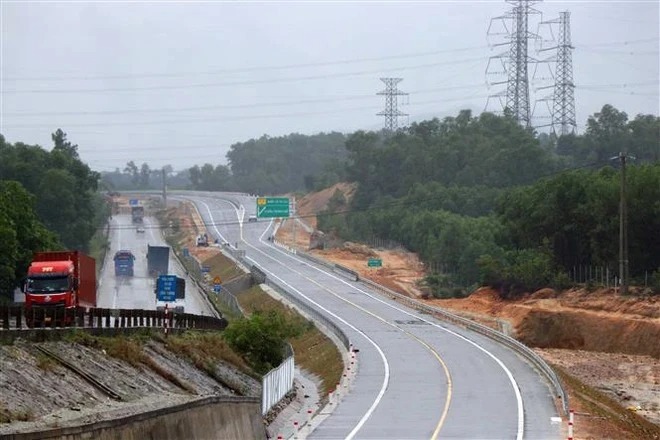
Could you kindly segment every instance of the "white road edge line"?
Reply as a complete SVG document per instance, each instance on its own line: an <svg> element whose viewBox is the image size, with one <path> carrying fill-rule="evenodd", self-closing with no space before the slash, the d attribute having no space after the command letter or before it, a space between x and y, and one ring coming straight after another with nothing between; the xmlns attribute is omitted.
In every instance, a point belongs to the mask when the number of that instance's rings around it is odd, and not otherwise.
<svg viewBox="0 0 660 440"><path fill-rule="evenodd" d="M395 306L349 283L343 279L321 269L298 257L293 254L288 253L269 243L264 242L260 237L260 241L274 250L298 262L306 265L339 281L348 286L353 290L356 290L385 305L429 324L453 335L467 342L483 352L494 360L503 370L507 376L512 386L517 402L517 413L518 419L516 439L522 440L524 432L524 408L519 387L513 375L503 362L489 351L473 341L459 334L425 318Z"/></svg>
<svg viewBox="0 0 660 440"><path fill-rule="evenodd" d="M516 440L522 440L524 433L524 408L519 387L513 375L503 362L489 351L473 341L453 331L443 327L434 322L419 316L388 303L380 298L352 285L331 273L312 265L308 262L282 250L277 247L263 241L263 237L271 226L272 222L260 237L260 241L277 252L287 257L312 268L341 282L346 285L393 309L397 310L412 317L419 319L431 325L455 336L463 340L472 345L493 359L503 370L507 376L512 386L517 402L517 413L518 419ZM222 236L215 225L213 217L207 204L203 200L198 200L205 205L217 232ZM301 294L304 297L313 303L334 316L336 316L308 298ZM234 206L226 200L218 199L217 201L229 204L238 212ZM242 223L240 233L241 239L249 245L242 237ZM256 250L262 253L264 252L251 245ZM273 257L264 253L264 254L273 259ZM344 322L341 318L336 317Z"/></svg>
<svg viewBox="0 0 660 440"><path fill-rule="evenodd" d="M265 271L312 304L324 311L358 333L371 343L378 352L384 365L384 379L380 390L373 403L366 412L346 438L346 440L351 440L371 416L382 399L389 384L390 372L389 364L385 355L379 345L363 332L339 316L314 301L270 271L262 268ZM206 208L215 229L218 234L224 239L222 235L217 228L209 207L204 201L199 200ZM271 225L269 224L260 237L260 242L268 230ZM251 258L245 257L255 263L257 262ZM218 200L229 204L233 207L230 203L223 200Z"/></svg>
<svg viewBox="0 0 660 440"><path fill-rule="evenodd" d="M519 387L513 375L503 362L489 351L473 341L453 331L443 327L434 322L395 306L353 285L329 272L317 267L302 259L282 250L277 247L263 241L264 232L260 238L261 243L270 247L277 252L297 262L305 265L331 277L375 300L391 308L423 321L433 326L451 334L467 342L483 352L494 360L503 370L507 376L512 386L517 402L517 413L518 419L516 439L522 440L524 432L524 408ZM254 248L261 252L258 248ZM352 301L346 300L350 303Z"/></svg>

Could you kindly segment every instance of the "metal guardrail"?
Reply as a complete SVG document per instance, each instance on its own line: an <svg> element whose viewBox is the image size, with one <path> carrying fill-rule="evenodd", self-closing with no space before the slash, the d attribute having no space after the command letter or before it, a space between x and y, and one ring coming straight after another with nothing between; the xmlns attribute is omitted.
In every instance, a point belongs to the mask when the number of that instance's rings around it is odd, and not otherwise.
<svg viewBox="0 0 660 440"><path fill-rule="evenodd" d="M440 308L426 305L367 279L361 278L360 282L393 297L393 299L403 302L410 307L438 317L443 320L463 327L481 334L491 339L512 349L529 361L533 365L549 380L556 392L557 396L562 402L562 406L565 414L568 414L568 398L564 389L558 377L552 368L538 355L528 347L513 338L503 334L488 327L465 318L458 316Z"/></svg>
<svg viewBox="0 0 660 440"><path fill-rule="evenodd" d="M168 312L156 310L128 309L87 308L81 307L67 309L63 308L41 309L22 306L0 306L0 330L21 330L27 327L42 328L59 328L63 327L82 328L119 328L152 327L163 328L166 323L168 328L204 329L223 330L228 324L226 319L185 313L178 313L172 310Z"/></svg>
<svg viewBox="0 0 660 440"><path fill-rule="evenodd" d="M193 267L196 265L189 265L195 269L193 269L193 275L189 274L188 278L192 280L202 297L207 306L217 318L222 318L222 313L218 310L210 299L208 295L210 294L208 289L207 289L200 283L199 279L201 276L201 270L199 267L195 268ZM180 266L188 271L189 266L186 263L181 255L179 255L179 251L175 246L170 246L172 253L175 257Z"/></svg>
<svg viewBox="0 0 660 440"><path fill-rule="evenodd" d="M344 266L337 264L335 264L333 269L334 271L339 273L348 278L352 281L359 281L360 278L358 273Z"/></svg>
<svg viewBox="0 0 660 440"><path fill-rule="evenodd" d="M319 322L331 331L341 342L347 350L350 348L350 341L348 337L337 325L296 295L291 293L284 287L269 278L262 269L247 260L245 256L245 251L239 252L231 248L229 249L221 248L222 253L247 268L252 272L257 272L265 275L265 284L271 287L284 297L292 302L315 320ZM334 266L327 263L323 265L333 268ZM323 264L318 260L319 264Z"/></svg>
<svg viewBox="0 0 660 440"><path fill-rule="evenodd" d="M568 397L557 375L545 361L531 349L513 338L485 326L442 309L424 304L365 278L358 277L357 281L388 295L394 299L404 303L410 307L438 317L443 320L479 333L514 350L526 359L546 377L552 385L558 398L561 400L564 413L568 415ZM308 260L334 270L338 267L349 273L355 273L350 269L322 260L298 249L296 254Z"/></svg>

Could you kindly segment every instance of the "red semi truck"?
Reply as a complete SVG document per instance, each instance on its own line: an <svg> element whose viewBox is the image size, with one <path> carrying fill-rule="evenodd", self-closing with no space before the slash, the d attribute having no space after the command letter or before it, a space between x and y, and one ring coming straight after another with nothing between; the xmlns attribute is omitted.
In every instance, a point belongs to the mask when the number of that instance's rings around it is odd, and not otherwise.
<svg viewBox="0 0 660 440"><path fill-rule="evenodd" d="M26 281L24 287L27 323L30 327L55 324L68 325L72 323L76 307L95 307L97 302L96 291L96 268L94 259L78 251L56 251L52 252L36 252L29 267Z"/></svg>

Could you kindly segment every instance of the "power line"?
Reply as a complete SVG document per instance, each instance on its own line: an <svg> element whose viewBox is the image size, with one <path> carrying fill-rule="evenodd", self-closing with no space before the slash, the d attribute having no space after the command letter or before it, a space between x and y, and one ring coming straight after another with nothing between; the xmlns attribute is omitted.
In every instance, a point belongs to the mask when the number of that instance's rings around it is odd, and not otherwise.
<svg viewBox="0 0 660 440"><path fill-rule="evenodd" d="M588 45L581 45L577 48L588 48L603 47L616 46L625 45L638 44L654 42L657 43L659 38L655 37L653 38L649 38L633 40L621 41L610 42L600 43Z"/></svg>
<svg viewBox="0 0 660 440"><path fill-rule="evenodd" d="M126 114L165 113L190 112L213 110L249 108L272 107L334 102L368 99L374 99L372 94L364 95L351 95L340 97L339 96L317 99L301 100L260 103L204 106L194 107L168 108L164 109L160 108L118 110L83 111L67 112L60 111L46 112L4 112L4 116L38 117L36 116L67 115L103 115ZM466 89L472 89L483 86L482 82L468 85L415 90L409 94L418 94L422 93L426 94L443 91L448 91Z"/></svg>
<svg viewBox="0 0 660 440"><path fill-rule="evenodd" d="M3 77L4 81L26 82L31 81L86 81L103 80L165 78L178 78L192 76L206 76L235 73L270 71L339 65L356 64L367 62L412 58L487 49L489 45L460 48L411 53L378 57L370 57L307 63L302 63L283 65L277 65L255 66L240 68L215 69L201 72L187 72L171 73L157 72L138 74L96 75L68 76L37 76ZM608 46L614 46L638 44L659 41L656 38L611 42L592 45L582 45L577 47L578 49Z"/></svg>
<svg viewBox="0 0 660 440"><path fill-rule="evenodd" d="M240 68L218 69L202 72L162 73L128 74L93 76L88 75L82 76L19 77L14 77L4 78L4 80L11 81L55 81L78 80L102 80L125 79L154 78L177 78L189 76L200 76L248 72L255 71L297 69L309 67L318 67L359 63L368 62L410 58L438 55L446 53L467 52L467 51L487 49L487 46L474 46L464 48L450 49L395 55L379 57L348 59L323 62L291 64L287 65L263 66L259 66Z"/></svg>
<svg viewBox="0 0 660 440"><path fill-rule="evenodd" d="M589 52L598 54L603 53L622 55L638 56L651 55L658 55L660 52L659 50L635 51L629 51L617 50L605 49L577 47L575 49L579 51Z"/></svg>
<svg viewBox="0 0 660 440"><path fill-rule="evenodd" d="M244 116L227 116L211 118L206 118L167 120L119 122L108 122L80 123L66 124L66 128L75 127L91 127L102 126L106 127L156 125L169 124L204 123L218 123L242 120L269 119L274 119L294 117L302 117L323 115L327 114L342 113L349 111L363 111L367 110L376 111L375 107L371 106L364 106L360 107L344 108L333 110L326 110L314 112L308 111L292 113L282 113ZM64 124L17 124L9 125L5 124L5 128L18 129L16 128L32 129L41 127L46 128ZM415 105L436 104L441 102L438 100L416 102ZM465 101L465 96L452 99L442 99L442 102L461 101Z"/></svg>
<svg viewBox="0 0 660 440"><path fill-rule="evenodd" d="M324 74L256 80L232 81L209 83L205 83L174 85L165 85L133 87L100 88L80 89L36 89L14 90L2 90L2 94L62 94L87 93L129 92L188 89L222 87L242 85L251 85L281 83L286 82L335 78L380 74L384 72L391 72L420 69L431 68L446 65L452 65L482 61L482 57L457 60L447 61L391 68L329 74Z"/></svg>
<svg viewBox="0 0 660 440"><path fill-rule="evenodd" d="M653 80L655 81L650 81L631 83L621 83L599 84L584 84L582 85L578 84L577 87L582 88L621 88L636 87L653 86L657 86L660 84L660 80Z"/></svg>

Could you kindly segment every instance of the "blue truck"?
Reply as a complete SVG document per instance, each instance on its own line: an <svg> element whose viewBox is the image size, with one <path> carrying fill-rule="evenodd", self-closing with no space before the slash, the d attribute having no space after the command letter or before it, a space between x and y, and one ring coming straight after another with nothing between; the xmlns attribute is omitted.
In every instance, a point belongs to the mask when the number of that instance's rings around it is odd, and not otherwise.
<svg viewBox="0 0 660 440"><path fill-rule="evenodd" d="M114 259L115 269L115 276L134 276L134 263L135 257L130 250L120 250L115 253Z"/></svg>

